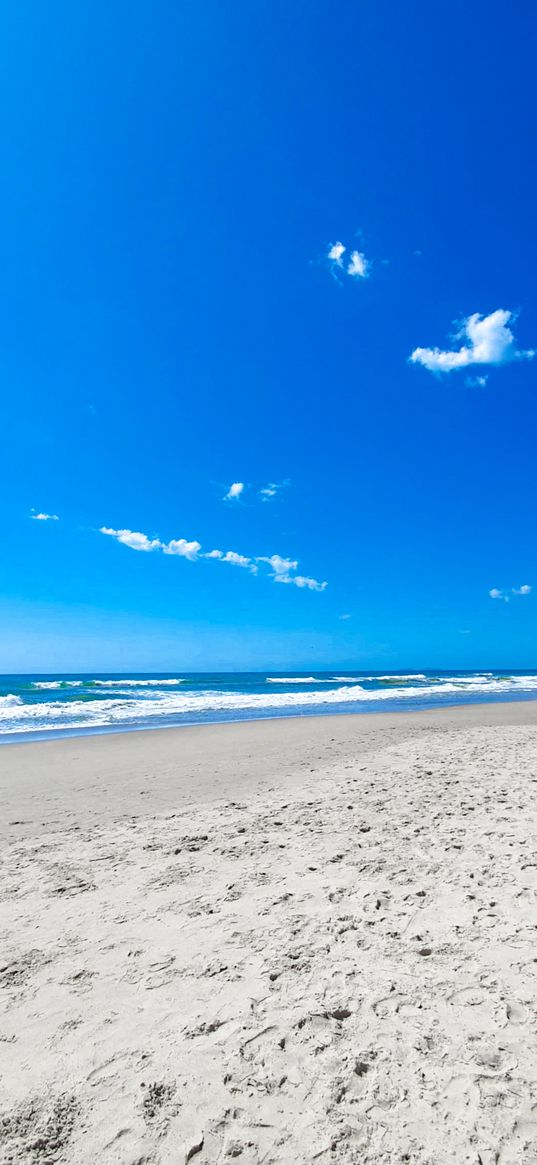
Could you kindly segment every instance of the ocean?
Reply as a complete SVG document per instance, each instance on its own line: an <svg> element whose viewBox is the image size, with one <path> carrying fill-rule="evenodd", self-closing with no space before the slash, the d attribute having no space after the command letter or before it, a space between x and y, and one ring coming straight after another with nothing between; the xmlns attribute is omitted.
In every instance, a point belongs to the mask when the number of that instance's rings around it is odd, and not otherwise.
<svg viewBox="0 0 537 1165"><path fill-rule="evenodd" d="M10 741L101 732L328 713L348 713L423 709L459 704L537 698L537 671L529 672L422 672L376 673L333 670L307 673L235 673L0 675L0 741Z"/></svg>

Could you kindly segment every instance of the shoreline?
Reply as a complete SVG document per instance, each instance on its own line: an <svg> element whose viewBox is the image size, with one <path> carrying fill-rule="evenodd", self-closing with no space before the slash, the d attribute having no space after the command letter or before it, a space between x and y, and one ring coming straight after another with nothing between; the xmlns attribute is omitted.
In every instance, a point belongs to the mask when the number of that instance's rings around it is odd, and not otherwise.
<svg viewBox="0 0 537 1165"><path fill-rule="evenodd" d="M358 718L407 715L414 716L424 713L441 713L470 708L486 708L492 706L508 704L537 704L537 697L531 694L509 694L500 695L494 699L486 700L479 699L448 703L425 704L412 708L399 704L389 708L383 707L376 709L366 708L362 711L348 711L344 709L337 711L293 711L254 716L184 721L174 725L156 724L132 725L128 727L116 727L112 725L103 725L92 727L40 729L29 733L0 733L0 751L7 745L41 744L55 741L119 735L128 736L134 733L174 732L178 730L198 728L198 729L278 721L354 717Z"/></svg>

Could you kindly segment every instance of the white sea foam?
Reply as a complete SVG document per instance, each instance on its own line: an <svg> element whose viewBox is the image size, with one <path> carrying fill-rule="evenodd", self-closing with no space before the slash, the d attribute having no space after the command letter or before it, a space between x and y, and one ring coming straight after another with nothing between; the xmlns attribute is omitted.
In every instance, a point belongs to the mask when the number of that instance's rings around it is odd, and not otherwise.
<svg viewBox="0 0 537 1165"><path fill-rule="evenodd" d="M385 683L389 680L393 680L400 679L402 683L406 683L410 679L426 679L427 677L418 672L416 676L407 675L403 676L332 676L332 684L336 679L339 684L372 684L376 682L380 684Z"/></svg>
<svg viewBox="0 0 537 1165"><path fill-rule="evenodd" d="M56 681L36 681L31 684L32 688L37 689L62 689L68 687L81 687L84 682L80 680L74 681L58 680Z"/></svg>
<svg viewBox="0 0 537 1165"><path fill-rule="evenodd" d="M267 677L266 682L276 684L289 684L287 685L302 684L332 683L334 682L332 678L320 678L309 676L311 677Z"/></svg>
<svg viewBox="0 0 537 1165"><path fill-rule="evenodd" d="M169 679L149 679L139 680L126 678L126 679L121 678L114 680L99 680L99 679L88 681L91 686L114 688L118 689L128 687L155 687L176 686L185 682L184 679L175 678Z"/></svg>
<svg viewBox="0 0 537 1165"><path fill-rule="evenodd" d="M402 702L414 700L421 702L428 696L440 703L444 696L459 696L463 693L487 694L532 693L537 691L537 676L513 676L506 679L477 677L454 678L429 685L396 687L366 691L359 683L311 692L257 693L214 691L207 690L187 693L154 693L151 699L141 697L23 704L20 697L12 695L0 698L0 724L2 733L60 728L93 727L152 721L172 717L179 719L191 716L222 712L236 713L290 709L296 710L368 703Z"/></svg>

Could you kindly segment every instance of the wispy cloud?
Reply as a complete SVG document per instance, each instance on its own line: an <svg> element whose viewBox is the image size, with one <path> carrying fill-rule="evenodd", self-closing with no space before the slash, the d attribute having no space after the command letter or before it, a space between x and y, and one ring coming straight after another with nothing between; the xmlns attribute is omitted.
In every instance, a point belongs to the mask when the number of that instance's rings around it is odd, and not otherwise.
<svg viewBox="0 0 537 1165"><path fill-rule="evenodd" d="M299 588L322 592L328 584L297 573L298 561L277 555L250 557L231 550L223 551L215 548L204 553L200 542L182 538L164 542L157 538L149 538L146 534L126 529L116 529L103 526L99 529L99 533L112 537L122 544L133 550L147 552L160 551L166 555L178 556L193 562L203 559L210 560L246 569L253 574L258 574L260 564L269 567L269 576L276 582L294 585Z"/></svg>
<svg viewBox="0 0 537 1165"><path fill-rule="evenodd" d="M356 249L351 252L348 260L343 257L347 254L347 247L340 241L330 245L327 255L327 259L333 270L337 268L352 278L359 279L364 279L369 276L371 265L363 253Z"/></svg>
<svg viewBox="0 0 537 1165"><path fill-rule="evenodd" d="M99 530L100 533L114 538L121 543L136 551L150 552L163 548L163 544L157 539L149 539L146 534L125 529L120 529L108 528L103 526Z"/></svg>
<svg viewBox="0 0 537 1165"><path fill-rule="evenodd" d="M505 595L501 589L497 588L493 588L489 590L489 595L491 599L496 600L502 600L509 603L509 598Z"/></svg>
<svg viewBox="0 0 537 1165"><path fill-rule="evenodd" d="M234 500L238 500L243 493L245 488L245 484L241 482L233 482L230 486L227 492L224 497L224 500L229 501Z"/></svg>
<svg viewBox="0 0 537 1165"><path fill-rule="evenodd" d="M223 563L249 569L253 573L257 573L258 568L256 564L250 557L242 555L234 551L230 551L224 552L218 549L214 549L203 556L209 559L215 559Z"/></svg>
<svg viewBox="0 0 537 1165"><path fill-rule="evenodd" d="M507 603L509 602L509 594L499 588L493 588L489 590L489 597L494 600L501 600ZM527 584L522 584L519 588L512 587L510 593L516 596L527 596L531 593L532 589L531 585Z"/></svg>
<svg viewBox="0 0 537 1165"><path fill-rule="evenodd" d="M465 380L465 384L469 387L485 387L488 381L488 375L484 375L480 376L468 376Z"/></svg>
<svg viewBox="0 0 537 1165"><path fill-rule="evenodd" d="M344 613L339 616L339 620L345 621L350 620L352 616L348 613Z"/></svg>
<svg viewBox="0 0 537 1165"><path fill-rule="evenodd" d="M59 516L55 514L49 514L45 512L36 512L32 511L30 516L33 520L42 521L59 521Z"/></svg>
<svg viewBox="0 0 537 1165"><path fill-rule="evenodd" d="M304 588L321 592L327 587L327 581L321 582L313 578L296 574L298 567L298 561L284 558L277 554L269 556L262 556L257 558L257 561L268 565L271 570L271 576L276 583L292 584L300 588Z"/></svg>
<svg viewBox="0 0 537 1165"><path fill-rule="evenodd" d="M472 314L463 321L453 339L466 341L458 349L446 350L419 347L414 350L409 358L410 362L420 364L430 371L446 373L474 365L500 365L518 360L531 359L535 356L535 349L523 350L518 349L512 330L508 325L516 320L516 315L509 310L499 309L486 316L482 316L478 313Z"/></svg>
<svg viewBox="0 0 537 1165"><path fill-rule="evenodd" d="M283 489L289 485L288 479L281 482L271 482L267 485L259 490L259 495L264 503L270 501Z"/></svg>

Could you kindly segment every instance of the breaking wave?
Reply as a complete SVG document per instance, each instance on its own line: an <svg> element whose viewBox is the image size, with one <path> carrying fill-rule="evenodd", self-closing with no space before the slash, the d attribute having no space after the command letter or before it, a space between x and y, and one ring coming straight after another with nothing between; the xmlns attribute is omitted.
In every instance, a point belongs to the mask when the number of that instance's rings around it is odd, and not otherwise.
<svg viewBox="0 0 537 1165"><path fill-rule="evenodd" d="M426 706L456 703L458 699L529 695L537 691L537 676L499 676L476 674L472 676L431 677L430 682L406 683L399 687L392 683L382 688L364 688L366 678L339 686L318 688L314 691L223 691L222 677L218 688L189 691L157 691L163 681L130 681L130 689L122 694L73 696L48 701L24 702L21 697L11 693L0 697L0 733L5 734L20 732L28 733L62 729L66 730L179 723L186 720L228 719L283 714L298 714L331 708L351 711L353 705L358 710L366 705L387 706ZM99 685L104 688L127 686L127 682L102 680ZM418 680L418 674L412 677L390 677L390 680ZM136 693L135 686L141 683L151 691ZM318 682L314 679L306 681L301 676L298 682ZM292 677L285 677L285 681L296 682Z"/></svg>

